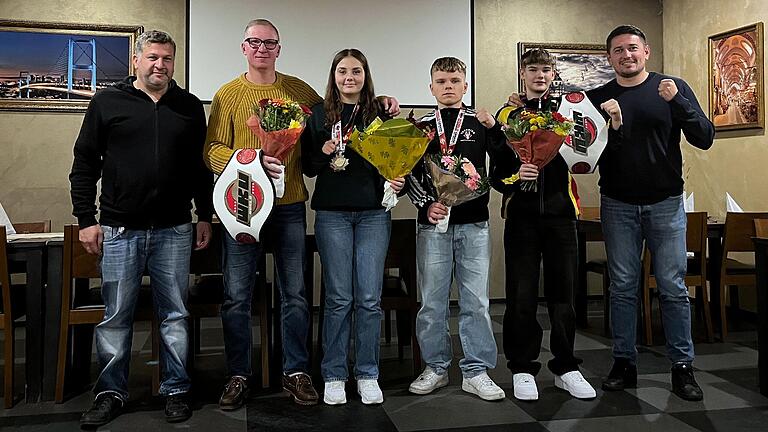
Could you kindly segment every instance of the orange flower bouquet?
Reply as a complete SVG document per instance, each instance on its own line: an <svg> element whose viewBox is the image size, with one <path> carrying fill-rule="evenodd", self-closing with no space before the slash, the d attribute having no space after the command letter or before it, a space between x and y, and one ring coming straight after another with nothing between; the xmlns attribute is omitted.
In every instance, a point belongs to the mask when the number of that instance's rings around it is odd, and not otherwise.
<svg viewBox="0 0 768 432"><path fill-rule="evenodd" d="M262 151L267 155L274 157L283 162L298 141L311 111L305 106L289 99L269 99L261 99L254 109L254 113L245 123L260 141ZM284 170L279 179L273 181L278 199L283 196L285 187L285 173Z"/></svg>

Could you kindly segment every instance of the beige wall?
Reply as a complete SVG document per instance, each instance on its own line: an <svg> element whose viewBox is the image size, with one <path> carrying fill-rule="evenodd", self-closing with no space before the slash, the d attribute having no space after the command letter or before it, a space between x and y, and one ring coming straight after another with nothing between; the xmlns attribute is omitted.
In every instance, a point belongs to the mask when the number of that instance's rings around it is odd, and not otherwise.
<svg viewBox="0 0 768 432"><path fill-rule="evenodd" d="M725 213L725 192L729 192L745 211L765 211L768 207L768 177L764 174L768 163L768 144L764 130L723 132L716 134L714 145L709 151L702 151L688 145L684 147L684 169L688 192L694 192L696 208L722 218ZM665 38L664 43L664 57L666 73L684 78L694 90L705 112L708 108L708 36L755 23L768 21L768 4L762 0L738 0L729 4L711 0L666 0L665 4L664 17ZM756 295L754 290L740 290L741 308L756 311ZM767 63L763 57L763 72ZM764 98L768 95L764 88Z"/></svg>
<svg viewBox="0 0 768 432"><path fill-rule="evenodd" d="M689 145L684 146L685 173L688 192L694 192L696 208L722 218L725 213L725 191L730 192L745 211L765 211L768 203L768 177L764 174L768 163L768 145L764 130L723 132L716 135L714 146L708 151L701 151ZM758 22L768 21L768 3L762 0L739 0L729 3L712 0L666 0L664 4L664 61L666 73L684 78L694 90L706 113L708 109L708 36ZM763 71L766 64L763 58Z"/></svg>
<svg viewBox="0 0 768 432"><path fill-rule="evenodd" d="M478 106L495 110L517 86L517 42L603 43L608 32L617 25L630 22L643 28L649 37L653 50L649 68L661 71L662 59L662 21L659 2L655 0L639 0L625 3L619 8L613 0L552 0L544 6L521 0L475 0L476 100ZM72 221L67 178L72 158L71 150L82 120L82 114L38 113L4 113L0 114L0 145L4 156L0 161L0 200L14 221L51 218L56 229ZM185 0L123 2L114 0L95 2L78 1L0 0L0 18L51 21L139 24L147 28L158 28L171 32L179 44L175 78L184 85ZM498 215L500 203L499 195L494 192L491 200L493 255L491 287L493 297L503 297L503 271L502 222ZM579 176L578 181L583 205L597 205L596 176ZM406 198L394 212L394 217L413 217L415 211ZM548 14L545 19L529 11Z"/></svg>

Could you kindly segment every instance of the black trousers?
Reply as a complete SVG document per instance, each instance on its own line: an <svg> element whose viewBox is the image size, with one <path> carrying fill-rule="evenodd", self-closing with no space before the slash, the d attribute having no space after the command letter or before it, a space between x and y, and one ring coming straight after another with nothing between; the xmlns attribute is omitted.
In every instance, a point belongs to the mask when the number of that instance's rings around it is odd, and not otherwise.
<svg viewBox="0 0 768 432"><path fill-rule="evenodd" d="M539 356L543 333L542 327L537 320L537 314L540 265L543 259L544 289L551 326L550 348L554 356L548 363L548 368L557 376L577 369L582 360L574 357L573 351L575 335L575 314L573 306L574 289L577 278L577 235L575 221L569 218L519 215L510 214L506 219L504 237L506 280L506 306L503 325L503 346L509 369L514 373L529 373L536 376L542 365L536 361Z"/></svg>

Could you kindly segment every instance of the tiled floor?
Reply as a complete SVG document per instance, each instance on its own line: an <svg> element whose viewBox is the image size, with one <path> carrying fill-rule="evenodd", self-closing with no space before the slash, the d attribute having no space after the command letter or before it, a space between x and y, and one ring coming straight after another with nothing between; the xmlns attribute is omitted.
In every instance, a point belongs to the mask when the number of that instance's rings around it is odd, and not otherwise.
<svg viewBox="0 0 768 432"><path fill-rule="evenodd" d="M125 413L101 430L118 431L190 430L233 431L447 431L617 431L757 431L768 430L768 399L758 393L756 333L747 326L730 334L730 343L696 343L696 376L705 393L704 402L684 402L669 392L669 366L663 345L640 348L638 389L606 394L599 389L602 377L611 366L610 341L601 334L600 304L594 304L589 329L578 331L576 343L577 355L583 359L582 372L597 390L597 398L590 401L576 400L554 386L552 374L544 367L537 377L541 399L536 402L519 402L512 397L511 373L506 369L503 354L499 356L498 367L489 374L507 391L507 399L497 402L485 402L460 390L461 378L456 364L451 367L449 386L427 396L411 395L407 390L411 372L411 359L397 360L397 341L382 346L381 381L386 403L379 406L363 406L355 393L354 382L348 383L348 403L343 406L300 407L275 390L264 390L253 394L246 409L223 413L215 406L223 384L224 363L220 323L216 318L204 321L202 354L196 357L194 380L195 411L190 421L175 425L165 423L162 412L163 402L150 394L149 342L145 324L139 324L135 335L130 385L132 395ZM0 410L0 430L37 431L59 431L78 430L79 414L91 404L91 394L84 392L59 405L48 403L29 405L22 402L9 410ZM502 305L492 305L493 330L500 345ZM550 357L547 331L540 359L545 363ZM656 322L655 341L664 341L660 325ZM548 325L544 307L540 309L540 320L546 330ZM455 358L460 356L458 337L454 336ZM450 328L455 336L458 327L454 318ZM694 333L699 341L701 333L697 322Z"/></svg>

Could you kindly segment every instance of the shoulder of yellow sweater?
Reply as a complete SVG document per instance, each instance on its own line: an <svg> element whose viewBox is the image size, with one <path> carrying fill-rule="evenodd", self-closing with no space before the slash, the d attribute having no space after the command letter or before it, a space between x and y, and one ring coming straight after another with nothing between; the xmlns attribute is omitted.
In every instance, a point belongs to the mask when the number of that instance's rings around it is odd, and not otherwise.
<svg viewBox="0 0 768 432"><path fill-rule="evenodd" d="M315 103L321 98L316 91L308 84L300 78L290 75L288 75L278 72L282 77L282 86L286 92L297 95L304 95L315 99L308 102Z"/></svg>
<svg viewBox="0 0 768 432"><path fill-rule="evenodd" d="M239 74L237 77L226 83L221 86L217 91L215 97L225 94L230 92L237 91L243 86L243 82Z"/></svg>

